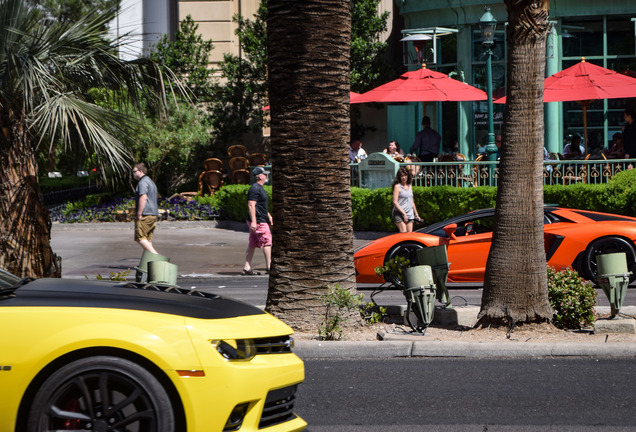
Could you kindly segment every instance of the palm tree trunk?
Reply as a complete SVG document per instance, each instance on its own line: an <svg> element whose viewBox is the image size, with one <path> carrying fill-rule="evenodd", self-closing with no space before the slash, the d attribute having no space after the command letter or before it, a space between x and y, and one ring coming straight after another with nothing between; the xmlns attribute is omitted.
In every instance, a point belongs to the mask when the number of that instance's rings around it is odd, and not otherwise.
<svg viewBox="0 0 636 432"><path fill-rule="evenodd" d="M355 289L355 272L353 264L353 237L348 159L349 126L349 78L350 0L312 0L293 2L282 0L270 0L268 16L269 79L273 178L273 235L272 268L266 309L298 330L317 330L324 309L319 298L331 286Z"/></svg>
<svg viewBox="0 0 636 432"><path fill-rule="evenodd" d="M0 256L0 267L21 277L61 277L61 261L53 252L50 245L51 222L48 210L43 205L38 182L38 172L35 154L26 131L19 123L4 121L0 136L0 248L3 252Z"/></svg>
<svg viewBox="0 0 636 432"><path fill-rule="evenodd" d="M544 247L543 214L543 148L544 144L543 87L545 68L545 43L548 26L549 0L504 0L508 10L508 33L507 102L503 130L499 185L496 206L496 225L486 269L485 282L480 315L480 325L511 325L518 323L549 321L552 315L547 293L546 261Z"/></svg>

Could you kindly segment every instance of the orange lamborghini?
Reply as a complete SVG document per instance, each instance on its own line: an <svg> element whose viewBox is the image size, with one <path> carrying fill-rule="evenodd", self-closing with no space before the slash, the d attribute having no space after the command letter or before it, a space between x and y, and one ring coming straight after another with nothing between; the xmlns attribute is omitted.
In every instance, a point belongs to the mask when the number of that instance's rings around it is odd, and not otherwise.
<svg viewBox="0 0 636 432"><path fill-rule="evenodd" d="M385 283L384 277L375 274L376 267L399 255L408 258L412 265L417 265L417 249L446 244L449 264L448 282L483 282L486 263L491 243L495 220L494 208L475 211L434 224L411 233L398 233L381 238L365 245L355 251L354 259L358 283ZM625 252L629 269L632 273L632 281L636 276L636 218L588 211L546 206L544 210L544 235L547 264L557 269L572 267L584 278L592 281L597 272L595 257L602 253ZM397 286L402 285L392 276L387 276L387 282Z"/></svg>

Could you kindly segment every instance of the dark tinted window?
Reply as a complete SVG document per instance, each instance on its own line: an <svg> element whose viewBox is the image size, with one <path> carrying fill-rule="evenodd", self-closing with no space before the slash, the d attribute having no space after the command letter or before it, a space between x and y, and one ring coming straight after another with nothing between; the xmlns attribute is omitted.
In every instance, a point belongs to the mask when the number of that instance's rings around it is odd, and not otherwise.
<svg viewBox="0 0 636 432"><path fill-rule="evenodd" d="M628 221L633 222L633 219L625 217L615 215L603 214L599 214L588 212L582 211L578 211L574 213L576 213L591 219L598 222L603 221Z"/></svg>

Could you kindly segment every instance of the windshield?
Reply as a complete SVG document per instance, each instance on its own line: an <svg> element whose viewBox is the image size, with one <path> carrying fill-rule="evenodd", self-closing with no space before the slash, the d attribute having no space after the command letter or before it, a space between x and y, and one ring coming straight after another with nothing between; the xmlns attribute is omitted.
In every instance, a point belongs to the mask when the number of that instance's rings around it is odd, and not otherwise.
<svg viewBox="0 0 636 432"><path fill-rule="evenodd" d="M14 287L20 284L21 278L18 277L0 268L0 288Z"/></svg>

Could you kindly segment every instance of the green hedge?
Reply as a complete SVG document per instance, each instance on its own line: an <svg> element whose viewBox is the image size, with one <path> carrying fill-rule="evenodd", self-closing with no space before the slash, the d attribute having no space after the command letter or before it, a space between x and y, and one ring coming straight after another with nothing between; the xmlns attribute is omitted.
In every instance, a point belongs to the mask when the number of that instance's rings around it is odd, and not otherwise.
<svg viewBox="0 0 636 432"><path fill-rule="evenodd" d="M544 202L566 207L633 216L636 215L636 170L628 170L617 174L609 183L600 185L578 184L564 186L560 185L544 186ZM440 187L414 187L414 199L420 216L427 225L474 210L493 207L496 199L496 187L461 188L446 186ZM391 188L383 188L372 190L353 187L351 191L354 229L358 231L379 231L386 232L397 231L391 219L392 206ZM249 185L227 185L218 191L213 198L214 204L222 209L222 215L225 219L244 221L247 217L246 197ZM272 207L271 186L264 186L270 198L270 212Z"/></svg>
<svg viewBox="0 0 636 432"><path fill-rule="evenodd" d="M247 195L250 185L226 185L214 193L211 204L221 209L221 216L225 219L243 222L247 220L248 216L247 201ZM268 195L269 199L269 209L272 213L272 187L266 184L264 188Z"/></svg>
<svg viewBox="0 0 636 432"><path fill-rule="evenodd" d="M459 188L448 186L440 187L414 187L414 199L419 215L423 220L425 226L430 224L477 209L493 207L495 203L496 193L496 188L492 187L464 188ZM392 205L392 188L381 188L373 190L357 188L353 187L352 194L353 226L355 230L364 231L380 231L387 232L396 230L395 224L391 221Z"/></svg>

